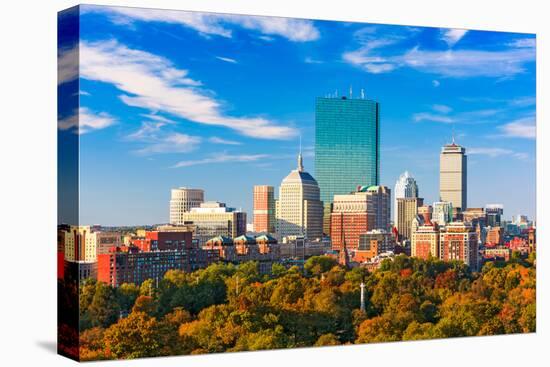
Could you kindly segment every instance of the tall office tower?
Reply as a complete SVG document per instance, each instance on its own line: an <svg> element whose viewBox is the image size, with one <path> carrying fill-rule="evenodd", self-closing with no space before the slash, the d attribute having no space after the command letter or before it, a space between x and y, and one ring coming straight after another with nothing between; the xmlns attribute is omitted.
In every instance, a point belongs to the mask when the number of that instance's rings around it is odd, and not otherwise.
<svg viewBox="0 0 550 367"><path fill-rule="evenodd" d="M461 261L468 265L472 270L477 271L478 267L478 239L477 234L472 227L462 222L453 222L444 227L440 233L440 259L446 261L456 260Z"/></svg>
<svg viewBox="0 0 550 367"><path fill-rule="evenodd" d="M503 210L503 205L501 204L487 204L485 208L485 210L487 218L487 226L494 227L499 227L503 226L502 220Z"/></svg>
<svg viewBox="0 0 550 367"><path fill-rule="evenodd" d="M419 193L418 187L416 182L414 178L410 175L408 171L405 171L399 178L396 182L394 192L394 225L397 226L398 217L397 216L397 198L413 198L418 197Z"/></svg>
<svg viewBox="0 0 550 367"><path fill-rule="evenodd" d="M237 237L246 233L246 212L238 211L233 208L226 207L225 203L215 202L204 202L199 207L191 208L190 212L181 213L182 223L177 223L180 225L192 224L196 226L195 238L199 240L199 245L203 245L210 239L217 236Z"/></svg>
<svg viewBox="0 0 550 367"><path fill-rule="evenodd" d="M440 201L448 201L452 203L453 209L459 212L463 211L467 209L467 157L465 154L465 148L456 144L453 139L453 143L445 145L442 149L440 156Z"/></svg>
<svg viewBox="0 0 550 367"><path fill-rule="evenodd" d="M411 228L413 220L417 217L418 213L418 208L423 205L423 198L398 198L397 201L398 223L397 230L399 234L402 239L411 239Z"/></svg>
<svg viewBox="0 0 550 367"><path fill-rule="evenodd" d="M437 223L425 222L413 231L411 237L411 256L426 259L430 257L439 258L439 227Z"/></svg>
<svg viewBox="0 0 550 367"><path fill-rule="evenodd" d="M330 221L327 217L330 212L330 205L335 194L347 194L354 191L358 185L370 186L379 184L379 161L380 157L379 148L380 127L379 122L379 103L373 100L342 98L317 98L315 116L315 176L319 185L321 195L320 200L325 204L324 232L328 234Z"/></svg>
<svg viewBox="0 0 550 367"><path fill-rule="evenodd" d="M440 226L444 226L448 223L452 222L452 212L453 210L451 202L434 202L432 206L433 207L432 216L432 221L437 222Z"/></svg>
<svg viewBox="0 0 550 367"><path fill-rule="evenodd" d="M253 191L253 197L254 231L256 232L275 233L275 209L274 190L273 186L263 185L255 185Z"/></svg>
<svg viewBox="0 0 550 367"><path fill-rule="evenodd" d="M179 187L181 188L171 189L170 212L170 224L182 224L183 220L181 215L184 213L190 212L192 208L199 207L204 201L204 191L201 189L194 189L183 187Z"/></svg>
<svg viewBox="0 0 550 367"><path fill-rule="evenodd" d="M279 196L276 202L276 233L279 240L282 241L284 237L304 236L308 239L322 238L323 210L323 205L320 199L320 191L317 181L308 173L304 171L301 152L298 157L298 165L297 169L291 171L283 180L279 189Z"/></svg>

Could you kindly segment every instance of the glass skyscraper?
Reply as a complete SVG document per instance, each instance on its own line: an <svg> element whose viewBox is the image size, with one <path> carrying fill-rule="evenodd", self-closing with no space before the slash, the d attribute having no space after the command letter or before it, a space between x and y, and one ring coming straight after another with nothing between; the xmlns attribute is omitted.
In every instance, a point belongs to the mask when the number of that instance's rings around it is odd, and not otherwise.
<svg viewBox="0 0 550 367"><path fill-rule="evenodd" d="M337 98L317 98L316 102L315 129L315 176L320 188L321 201L326 205L333 202L333 195L338 194L346 194L356 190L358 186L370 186L379 184L379 139L380 135L379 116L379 103L375 101L366 99L351 99L344 97Z"/></svg>

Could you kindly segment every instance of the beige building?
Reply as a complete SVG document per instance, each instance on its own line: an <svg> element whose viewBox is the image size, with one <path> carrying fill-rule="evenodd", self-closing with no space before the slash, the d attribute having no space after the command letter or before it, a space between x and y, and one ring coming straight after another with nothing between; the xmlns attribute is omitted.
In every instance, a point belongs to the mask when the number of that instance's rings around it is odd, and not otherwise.
<svg viewBox="0 0 550 367"><path fill-rule="evenodd" d="M64 256L65 260L73 262L95 262L97 259L97 249L96 234L92 232L90 226L70 226L69 230L64 232Z"/></svg>
<svg viewBox="0 0 550 367"><path fill-rule="evenodd" d="M417 216L419 207L423 206L423 198L397 198L397 222L396 226L399 234L401 238L411 239L411 228L413 221Z"/></svg>
<svg viewBox="0 0 550 367"><path fill-rule="evenodd" d="M440 156L440 201L447 201L452 203L452 207L458 211L466 210L467 206L467 157L465 154L465 148L454 143L454 139L451 144L445 145L442 149Z"/></svg>
<svg viewBox="0 0 550 367"><path fill-rule="evenodd" d="M228 208L224 203L216 202L206 202L201 204L198 208L193 208L188 212L181 213L181 223L178 225L194 225L196 229L193 237L198 239L200 246L210 239L218 236L237 237L246 233L246 212L238 211L233 208Z"/></svg>
<svg viewBox="0 0 550 367"><path fill-rule="evenodd" d="M313 240L322 237L323 213L323 205L320 199L320 192L319 187L315 179L308 173L304 171L302 159L302 154L298 155L298 165L297 169L291 171L289 175L284 178L279 189L279 196L276 202L276 234L279 241L288 236L303 236L307 239Z"/></svg>
<svg viewBox="0 0 550 367"><path fill-rule="evenodd" d="M179 187L181 188L171 189L170 212L170 223L178 225L183 223L183 213L190 212L192 208L199 207L204 201L204 191L201 189L195 189L183 187Z"/></svg>

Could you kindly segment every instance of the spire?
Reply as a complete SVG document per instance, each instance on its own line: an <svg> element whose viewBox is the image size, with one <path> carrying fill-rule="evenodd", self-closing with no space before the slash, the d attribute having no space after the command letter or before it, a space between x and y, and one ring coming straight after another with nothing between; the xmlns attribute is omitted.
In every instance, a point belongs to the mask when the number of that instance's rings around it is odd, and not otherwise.
<svg viewBox="0 0 550 367"><path fill-rule="evenodd" d="M297 168L299 172L303 172L304 170L303 166L302 151L301 134L300 137L299 153L298 158L298 168Z"/></svg>

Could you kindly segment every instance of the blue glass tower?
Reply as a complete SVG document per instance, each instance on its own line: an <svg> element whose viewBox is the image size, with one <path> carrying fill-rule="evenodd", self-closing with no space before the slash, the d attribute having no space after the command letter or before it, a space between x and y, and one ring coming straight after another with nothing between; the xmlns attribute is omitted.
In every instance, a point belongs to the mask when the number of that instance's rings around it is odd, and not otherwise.
<svg viewBox="0 0 550 367"><path fill-rule="evenodd" d="M380 108L378 102L366 99L349 99L345 97L338 98L317 98L316 102L315 127L315 178L319 184L321 199L325 204L332 203L334 194L346 194L356 190L357 186L364 186L379 185L379 141L380 133L379 118Z"/></svg>

